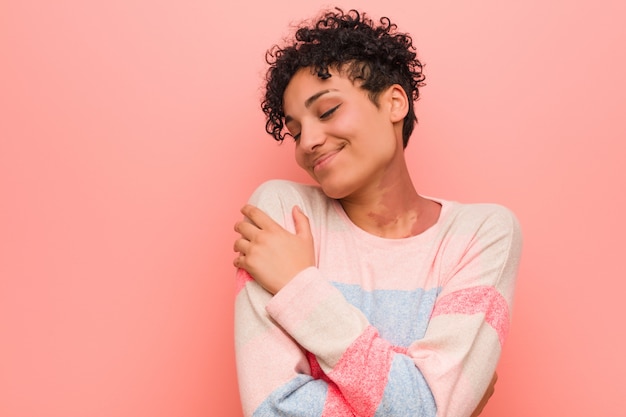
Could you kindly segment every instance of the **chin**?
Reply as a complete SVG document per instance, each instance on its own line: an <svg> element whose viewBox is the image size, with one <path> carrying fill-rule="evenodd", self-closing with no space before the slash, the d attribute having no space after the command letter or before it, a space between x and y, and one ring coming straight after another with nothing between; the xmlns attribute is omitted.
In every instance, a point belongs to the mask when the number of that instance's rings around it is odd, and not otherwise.
<svg viewBox="0 0 626 417"><path fill-rule="evenodd" d="M326 196L332 199L334 199L338 200L344 198L349 194L346 190L345 188L333 186L325 185L320 183L319 185Z"/></svg>

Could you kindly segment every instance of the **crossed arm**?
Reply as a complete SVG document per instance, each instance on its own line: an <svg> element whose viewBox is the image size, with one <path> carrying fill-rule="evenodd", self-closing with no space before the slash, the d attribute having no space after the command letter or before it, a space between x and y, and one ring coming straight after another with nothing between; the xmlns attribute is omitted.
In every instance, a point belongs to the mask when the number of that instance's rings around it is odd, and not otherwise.
<svg viewBox="0 0 626 417"><path fill-rule="evenodd" d="M236 223L235 230L241 236L235 241L234 249L237 254L233 262L236 267L244 271L271 295L277 294L284 287L295 277L307 268L314 267L315 263L314 245L308 219L298 207L293 208L292 213L295 229L295 234L288 231L257 207L251 205L247 205L241 210L246 219ZM472 417L478 416L482 411L493 393L497 377L495 373L482 398L472 413ZM337 386L337 392L329 389L337 385L327 378L325 382L329 384L326 395L333 393L343 398L342 386ZM345 410L354 410L349 399L344 399ZM359 414L333 414L337 415L361 415ZM310 373L314 373L312 369L304 369ZM258 315L262 316L264 312L259 310ZM315 366L314 362L309 362L309 366ZM325 376L322 371L321 380Z"/></svg>

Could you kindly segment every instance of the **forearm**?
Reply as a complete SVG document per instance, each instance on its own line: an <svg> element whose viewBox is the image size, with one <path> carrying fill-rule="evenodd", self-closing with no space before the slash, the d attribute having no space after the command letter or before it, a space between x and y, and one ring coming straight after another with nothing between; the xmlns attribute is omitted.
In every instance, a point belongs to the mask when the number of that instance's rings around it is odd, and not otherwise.
<svg viewBox="0 0 626 417"><path fill-rule="evenodd" d="M317 268L311 268L297 277L268 303L267 311L295 340L309 351L314 358L313 369L317 363L323 376L338 392L329 391L327 407L343 407L354 411L356 415L374 415L377 410L384 410L385 416L435 416L435 406L429 387L410 357L406 356L406 349L393 345L379 336L378 332L368 321L361 311L347 302L341 293L332 285L320 277Z"/></svg>
<svg viewBox="0 0 626 417"><path fill-rule="evenodd" d="M263 289L243 270L237 270L237 283L238 291L235 303L235 343L238 380L243 411L246 417L283 415L293 417L323 416L325 407L332 406L334 416L353 416L351 409L334 383L326 377L313 355L308 353L269 316L264 309L272 296Z"/></svg>
<svg viewBox="0 0 626 417"><path fill-rule="evenodd" d="M245 416L262 415L311 416L332 412L331 415L348 416L374 415L377 410L387 416L435 416L434 403L426 382L409 357L379 337L376 329L370 326L358 310L351 313L354 323L344 320L346 334L362 325L364 330L354 338L328 339L329 334L317 333L318 337L302 336L306 339L312 339L310 349L317 350L319 356L307 352L280 326L265 312L271 301L271 296L250 279L246 279L244 273L239 272L241 289L236 300L236 353L241 398ZM293 315L308 308L300 309L301 304L327 293L324 284L317 289L313 289L302 298L303 303L292 305L291 312L290 319L297 323L302 319ZM335 336L343 336L337 322L325 310L326 324L320 323L320 330L332 327ZM335 312L342 311L340 305L350 310L355 309L344 300L340 303L327 298Z"/></svg>
<svg viewBox="0 0 626 417"><path fill-rule="evenodd" d="M320 276L315 267L297 276L293 282L269 302L266 310L295 340L313 354L326 379L336 385L342 398L334 398L335 402L344 402L358 415L371 415L377 410L385 410L387 416L434 416L437 402L439 416L469 416L481 399L495 370L508 324L509 311L506 301L493 287L469 287L441 298L433 313L426 334L406 347L396 346L380 336L376 328L370 325L360 310L348 303L339 290Z"/></svg>

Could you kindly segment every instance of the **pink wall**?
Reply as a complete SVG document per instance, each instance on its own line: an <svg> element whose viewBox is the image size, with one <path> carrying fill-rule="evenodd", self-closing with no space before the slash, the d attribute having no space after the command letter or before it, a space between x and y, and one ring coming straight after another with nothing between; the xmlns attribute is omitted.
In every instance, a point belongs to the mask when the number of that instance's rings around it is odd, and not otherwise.
<svg viewBox="0 0 626 417"><path fill-rule="evenodd" d="M258 101L264 49L286 32L287 21L314 13L320 5L281 0L245 2L114 0L105 2L22 0L0 5L0 417L239 416L232 342L232 226L246 197L260 181L273 177L305 179L292 162L290 143L279 148L264 132ZM418 106L420 123L407 151L420 190L426 194L465 201L496 201L510 206L521 219L526 241L510 339L505 347L496 393L483 415L507 417L617 415L626 409L624 310L626 178L626 55L625 4L622 0L437 2L356 1L374 15L388 14L413 35L426 66L428 85Z"/></svg>

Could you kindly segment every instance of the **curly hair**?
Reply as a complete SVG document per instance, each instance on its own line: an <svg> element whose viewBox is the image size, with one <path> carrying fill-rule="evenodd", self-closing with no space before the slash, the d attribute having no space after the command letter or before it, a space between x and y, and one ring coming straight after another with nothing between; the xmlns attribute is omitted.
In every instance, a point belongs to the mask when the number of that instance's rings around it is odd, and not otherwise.
<svg viewBox="0 0 626 417"><path fill-rule="evenodd" d="M331 11L323 12L316 22L302 22L295 32L293 39L285 46L275 45L266 52L266 61L269 65L265 80L265 94L261 104L262 109L266 116L266 131L278 141L282 141L289 133L283 133L284 127L283 94L293 76L300 68L310 68L312 72L322 79L330 77L329 68L345 71L352 81L359 80L361 88L367 91L371 101L377 105L379 94L394 84L401 85L409 98L409 110L403 122L403 144L405 148L417 120L414 109L414 103L419 97L419 87L424 85L425 76L422 72L423 64L418 60L410 34L397 32L397 26L386 17L381 17L378 25L364 14L353 9L345 13L338 7Z"/></svg>

